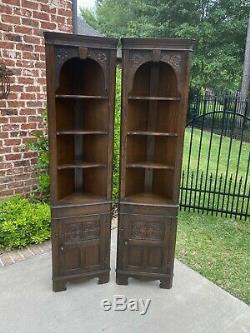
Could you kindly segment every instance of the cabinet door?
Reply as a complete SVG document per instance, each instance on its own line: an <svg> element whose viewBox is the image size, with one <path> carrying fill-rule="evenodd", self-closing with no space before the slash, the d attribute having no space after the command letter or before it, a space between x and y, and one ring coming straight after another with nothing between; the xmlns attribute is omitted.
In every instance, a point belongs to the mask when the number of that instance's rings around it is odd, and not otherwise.
<svg viewBox="0 0 250 333"><path fill-rule="evenodd" d="M120 253L119 260L122 260L119 264L120 269L127 271L133 272L166 273L170 273L171 271L174 258L174 250L176 231L176 219L171 217L167 217L136 215L120 215L120 227L121 227L119 239L120 244L119 245Z"/></svg>
<svg viewBox="0 0 250 333"><path fill-rule="evenodd" d="M96 216L76 217L73 218L61 219L53 222L58 223L56 227L58 231L55 247L56 256L58 261L58 274L61 275L77 274L85 272L104 269L109 265L109 245L109 236L110 232L109 217L108 215L100 215Z"/></svg>

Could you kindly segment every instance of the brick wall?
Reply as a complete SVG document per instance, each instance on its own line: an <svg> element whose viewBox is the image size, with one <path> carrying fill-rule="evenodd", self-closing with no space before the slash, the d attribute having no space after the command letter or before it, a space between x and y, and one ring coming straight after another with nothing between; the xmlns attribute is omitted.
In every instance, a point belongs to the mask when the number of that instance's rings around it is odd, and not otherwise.
<svg viewBox="0 0 250 333"><path fill-rule="evenodd" d="M0 0L0 63L4 63L14 74L11 78L11 91L7 100L0 100L0 197L8 196L16 194L26 194L31 192L36 186L36 176L35 172L36 156L34 152L28 151L27 144L32 141L32 132L42 130L41 113L46 109L45 51L43 37L43 30L50 31L72 32L72 0Z"/></svg>

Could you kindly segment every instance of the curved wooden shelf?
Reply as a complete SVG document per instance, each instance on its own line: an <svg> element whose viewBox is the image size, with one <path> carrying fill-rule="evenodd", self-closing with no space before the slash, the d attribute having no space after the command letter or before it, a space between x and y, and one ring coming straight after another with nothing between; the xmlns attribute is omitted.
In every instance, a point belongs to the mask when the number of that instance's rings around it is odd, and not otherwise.
<svg viewBox="0 0 250 333"><path fill-rule="evenodd" d="M129 96L128 99L131 100L141 100L162 101L180 101L180 98L178 97L172 97L156 96Z"/></svg>
<svg viewBox="0 0 250 333"><path fill-rule="evenodd" d="M103 201L107 200L106 197L95 195L91 193L83 192L76 192L71 194L70 194L59 200L58 199L59 204L88 204L90 203Z"/></svg>
<svg viewBox="0 0 250 333"><path fill-rule="evenodd" d="M61 130L63 131L59 131L58 130L57 135L106 135L109 133L105 131L86 130Z"/></svg>
<svg viewBox="0 0 250 333"><path fill-rule="evenodd" d="M139 193L125 197L122 201L132 203L151 204L166 204L172 205L174 204L173 201L163 196L157 194L146 192L141 192L143 193Z"/></svg>
<svg viewBox="0 0 250 333"><path fill-rule="evenodd" d="M87 162L83 162L73 161L75 162L60 165L59 164L57 168L58 170L69 169L74 169L81 168L79 169L93 168L106 167L106 164L102 163Z"/></svg>
<svg viewBox="0 0 250 333"><path fill-rule="evenodd" d="M137 135L154 136L163 136L172 137L176 137L178 136L177 133L162 132L148 131L129 131L128 130L127 135Z"/></svg>
<svg viewBox="0 0 250 333"><path fill-rule="evenodd" d="M138 162L134 163L127 163L126 167L129 168L137 168L154 169L161 169L174 170L174 167L172 166L159 163L149 162Z"/></svg>
<svg viewBox="0 0 250 333"><path fill-rule="evenodd" d="M82 95L76 95L62 94L58 94L54 97L58 98L71 99L108 99L108 96L104 96L98 95L98 96Z"/></svg>

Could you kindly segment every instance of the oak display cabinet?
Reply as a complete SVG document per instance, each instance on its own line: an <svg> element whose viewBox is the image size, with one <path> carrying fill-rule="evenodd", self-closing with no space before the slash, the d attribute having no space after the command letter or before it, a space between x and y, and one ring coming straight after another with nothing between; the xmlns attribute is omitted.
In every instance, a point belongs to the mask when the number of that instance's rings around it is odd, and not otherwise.
<svg viewBox="0 0 250 333"><path fill-rule="evenodd" d="M113 113L114 105L116 50L117 43L115 39L45 32L47 76L47 91L49 134L50 158L51 197L52 207L52 251L53 273L53 291L65 290L67 282L76 279L98 277L101 284L109 281L110 263L110 237L112 186Z"/></svg>
<svg viewBox="0 0 250 333"><path fill-rule="evenodd" d="M177 39L122 39L123 54L122 109L121 132L121 162L119 215L118 232L118 248L116 278L118 284L128 284L128 277L132 277L144 279L160 280L160 288L171 288L172 284L176 233L180 177L184 131L186 116L188 96L188 83L189 67L193 41Z"/></svg>

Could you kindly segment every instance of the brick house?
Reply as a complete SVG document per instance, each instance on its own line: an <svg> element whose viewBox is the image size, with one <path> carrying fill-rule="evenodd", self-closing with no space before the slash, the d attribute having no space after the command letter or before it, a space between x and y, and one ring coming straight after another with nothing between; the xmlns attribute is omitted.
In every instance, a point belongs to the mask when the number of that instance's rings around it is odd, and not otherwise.
<svg viewBox="0 0 250 333"><path fill-rule="evenodd" d="M4 64L13 72L13 76L10 77L11 85L10 93L7 99L0 99L0 197L18 194L26 194L32 191L36 185L36 175L35 173L36 153L28 151L26 146L32 139L32 133L38 130L42 130L41 118L41 114L46 108L45 50L44 46L43 35L44 30L51 31L72 32L72 0L1 0L0 5L0 64Z"/></svg>

